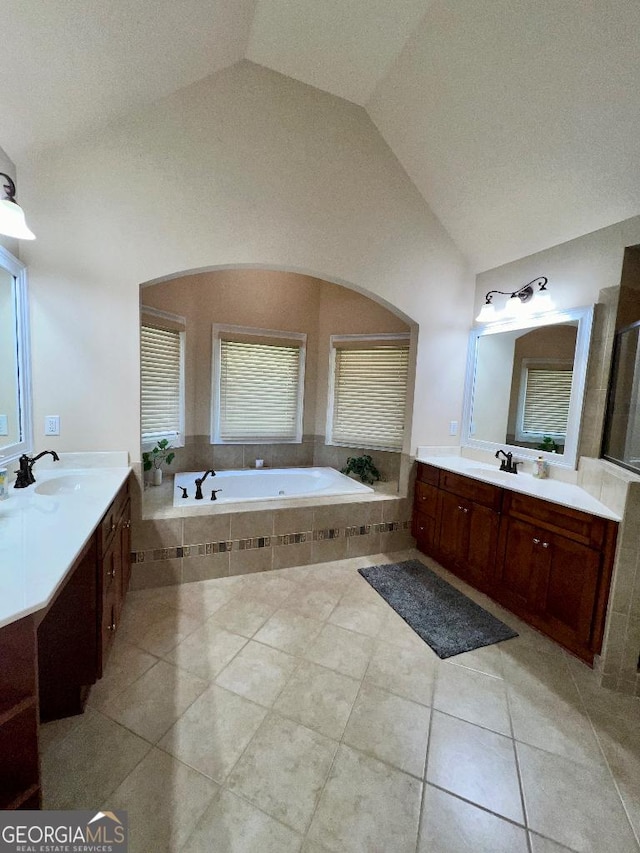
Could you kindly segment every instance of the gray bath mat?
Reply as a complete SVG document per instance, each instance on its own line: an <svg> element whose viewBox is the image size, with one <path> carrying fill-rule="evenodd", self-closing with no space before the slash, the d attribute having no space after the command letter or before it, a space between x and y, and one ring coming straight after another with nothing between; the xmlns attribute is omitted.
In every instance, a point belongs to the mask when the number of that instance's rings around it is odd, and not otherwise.
<svg viewBox="0 0 640 853"><path fill-rule="evenodd" d="M453 587L417 560L359 569L359 572L423 640L443 659L518 636L516 632Z"/></svg>

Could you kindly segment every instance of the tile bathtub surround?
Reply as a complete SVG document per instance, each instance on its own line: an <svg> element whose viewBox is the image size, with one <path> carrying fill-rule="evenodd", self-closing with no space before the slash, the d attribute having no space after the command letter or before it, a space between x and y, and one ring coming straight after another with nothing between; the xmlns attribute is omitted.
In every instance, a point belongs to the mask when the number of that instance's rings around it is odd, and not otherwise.
<svg viewBox="0 0 640 853"><path fill-rule="evenodd" d="M130 593L125 606L126 637L118 636L103 681L92 690L86 715L45 725L41 734L45 808L127 807L132 821L131 853L153 850L317 853L321 851L423 853L464 849L502 853L555 851L640 853L636 832L640 830L640 737L637 730L640 700L603 690L590 669L495 605L495 613L521 633L518 638L442 662L372 591L356 570L389 559L420 558L477 601L482 597L420 554L407 551Z"/></svg>
<svg viewBox="0 0 640 853"><path fill-rule="evenodd" d="M138 589L245 573L250 573L296 565L318 563L332 558L337 559L411 547L414 541L411 535L411 500L404 498L386 496L380 499L297 507L234 512L198 513L180 518L159 518L134 521L132 544L132 589Z"/></svg>

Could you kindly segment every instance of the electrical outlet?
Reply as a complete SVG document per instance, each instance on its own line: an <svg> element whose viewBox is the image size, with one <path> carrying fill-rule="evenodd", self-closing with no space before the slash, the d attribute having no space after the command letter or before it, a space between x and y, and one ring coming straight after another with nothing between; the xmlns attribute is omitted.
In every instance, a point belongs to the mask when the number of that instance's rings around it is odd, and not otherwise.
<svg viewBox="0 0 640 853"><path fill-rule="evenodd" d="M56 415L57 416L45 416L45 425L44 434L47 436L58 436L60 433L60 417Z"/></svg>
<svg viewBox="0 0 640 853"><path fill-rule="evenodd" d="M450 435L453 436L457 435L458 431L458 421L454 420L452 420L451 422L450 420L449 431Z"/></svg>

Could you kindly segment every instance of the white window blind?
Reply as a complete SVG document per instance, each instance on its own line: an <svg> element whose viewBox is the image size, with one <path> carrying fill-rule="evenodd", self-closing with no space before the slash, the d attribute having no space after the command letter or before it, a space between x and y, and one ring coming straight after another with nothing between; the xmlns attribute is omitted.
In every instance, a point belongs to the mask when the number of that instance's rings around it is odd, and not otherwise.
<svg viewBox="0 0 640 853"><path fill-rule="evenodd" d="M304 363L302 346L294 342L267 342L227 338L221 335L219 353L218 426L214 433L214 440L225 442L299 442L302 438L302 396Z"/></svg>
<svg viewBox="0 0 640 853"><path fill-rule="evenodd" d="M151 440L163 437L179 437L182 432L183 411L182 386L182 333L175 330L164 329L143 325L141 329L141 424L142 440Z"/></svg>
<svg viewBox="0 0 640 853"><path fill-rule="evenodd" d="M374 449L401 450L403 441L407 388L409 344L396 345L356 346L335 344L335 354L330 439L332 443Z"/></svg>
<svg viewBox="0 0 640 853"><path fill-rule="evenodd" d="M540 435L547 434L564 436L566 433L573 374L572 370L529 368L527 372L526 387L522 421L522 432Z"/></svg>

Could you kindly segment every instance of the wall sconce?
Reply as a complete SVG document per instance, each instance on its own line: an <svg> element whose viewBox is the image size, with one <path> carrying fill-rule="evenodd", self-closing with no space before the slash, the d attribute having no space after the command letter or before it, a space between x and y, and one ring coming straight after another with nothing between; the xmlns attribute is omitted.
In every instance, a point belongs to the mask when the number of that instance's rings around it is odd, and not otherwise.
<svg viewBox="0 0 640 853"><path fill-rule="evenodd" d="M538 313L552 307L546 287L548 283L548 278L540 276L513 292L504 292L496 290L489 291L485 297L485 302L476 318L476 322L486 323L507 317L518 316L522 313L523 306L528 303L536 296L536 303L535 308ZM501 312L497 310L492 300L494 294L509 296ZM533 289L538 284L538 291ZM544 292L544 296L539 296L542 292Z"/></svg>
<svg viewBox="0 0 640 853"><path fill-rule="evenodd" d="M14 182L10 176L0 172L0 177L6 179L6 183L2 186L6 194L6 198L0 200L0 234L23 240L31 240L36 237L26 224L25 215L22 209L17 203L15 199L16 188Z"/></svg>

